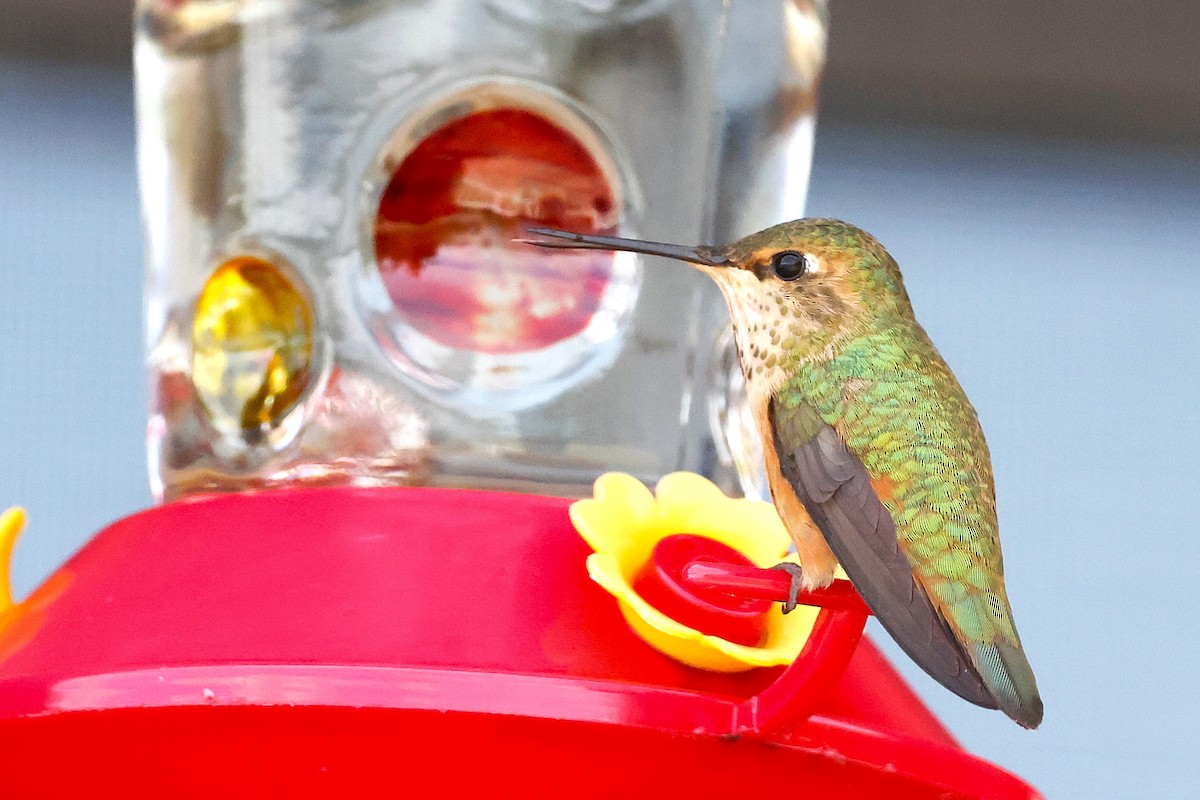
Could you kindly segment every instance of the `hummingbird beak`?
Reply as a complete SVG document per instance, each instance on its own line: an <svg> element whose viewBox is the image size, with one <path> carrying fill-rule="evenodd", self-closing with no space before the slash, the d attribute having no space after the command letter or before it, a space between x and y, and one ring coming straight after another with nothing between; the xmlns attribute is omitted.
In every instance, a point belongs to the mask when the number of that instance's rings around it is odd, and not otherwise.
<svg viewBox="0 0 1200 800"><path fill-rule="evenodd" d="M715 267L726 266L731 263L729 258L708 247L691 247L616 237L574 233L550 228L528 227L527 232L548 238L540 239L521 239L517 241L551 249L577 249L623 251L659 256L701 265Z"/></svg>

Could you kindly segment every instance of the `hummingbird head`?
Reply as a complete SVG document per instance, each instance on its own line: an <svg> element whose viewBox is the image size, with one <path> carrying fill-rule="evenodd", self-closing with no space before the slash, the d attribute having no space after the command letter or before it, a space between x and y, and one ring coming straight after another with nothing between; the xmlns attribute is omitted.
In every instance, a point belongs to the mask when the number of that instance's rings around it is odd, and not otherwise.
<svg viewBox="0 0 1200 800"><path fill-rule="evenodd" d="M719 285L729 307L743 370L751 383L765 383L772 393L802 363L832 357L841 342L865 332L880 321L898 315L911 317L911 308L897 264L873 236L847 223L828 219L801 219L776 225L724 246L691 247L604 236L583 235L543 228L530 228L530 232L548 238L528 241L543 247L623 250L683 260L709 275Z"/></svg>

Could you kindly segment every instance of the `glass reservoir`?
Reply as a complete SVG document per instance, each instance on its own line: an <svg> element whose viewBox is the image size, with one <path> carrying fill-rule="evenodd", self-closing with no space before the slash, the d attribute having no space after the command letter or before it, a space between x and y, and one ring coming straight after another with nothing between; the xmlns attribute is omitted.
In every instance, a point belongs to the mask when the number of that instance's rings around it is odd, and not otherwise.
<svg viewBox="0 0 1200 800"><path fill-rule="evenodd" d="M138 4L136 49L140 172L147 241L147 331L152 397L148 447L156 496L296 484L433 484L581 495L600 472L616 469L649 481L679 468L706 474L731 493L763 494L760 451L744 403L722 299L705 277L682 265L626 254L543 251L515 241L530 224L693 244L722 242L802 213L812 147L813 116L825 45L823 3L721 0L543 0L146 0Z"/></svg>

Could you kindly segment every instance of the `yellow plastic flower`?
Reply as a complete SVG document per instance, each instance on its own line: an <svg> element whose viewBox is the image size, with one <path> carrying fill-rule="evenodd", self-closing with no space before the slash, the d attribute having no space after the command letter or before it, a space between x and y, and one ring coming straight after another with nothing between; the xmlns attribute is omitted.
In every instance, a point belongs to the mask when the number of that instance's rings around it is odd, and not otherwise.
<svg viewBox="0 0 1200 800"><path fill-rule="evenodd" d="M0 662L5 661L32 640L46 619L46 607L59 597L74 580L68 566L61 567L20 603L13 603L10 573L11 557L14 545L26 521L25 511L17 506L0 513Z"/></svg>
<svg viewBox="0 0 1200 800"><path fill-rule="evenodd" d="M590 577L615 597L625 618L635 632L657 650L691 666L714 671L731 672L787 664L797 657L812 629L818 610L802 605L786 617L775 607L767 614L765 638L760 646L743 645L695 630L662 613L634 591L633 582L660 540L673 534L688 533L707 537L737 550L759 567L769 567L795 556L788 556L789 536L771 503L728 498L709 480L692 473L677 472L661 478L653 495L639 480L622 473L606 473L594 483L594 498L577 501L569 508L572 523L595 552L586 561Z"/></svg>

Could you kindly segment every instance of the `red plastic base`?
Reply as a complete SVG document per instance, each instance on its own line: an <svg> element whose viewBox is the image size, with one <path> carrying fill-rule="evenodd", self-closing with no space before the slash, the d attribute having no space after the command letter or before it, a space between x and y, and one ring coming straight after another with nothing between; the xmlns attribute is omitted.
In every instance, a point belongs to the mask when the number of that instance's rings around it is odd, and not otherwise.
<svg viewBox="0 0 1200 800"><path fill-rule="evenodd" d="M741 797L918 798L1029 797L1000 786L980 792L932 791L929 775L915 776L869 763L833 758L823 747L789 748L602 725L529 718L373 709L247 706L238 708L176 708L85 713L29 720L17 730L0 725L7 749L5 774L0 779L6 797L90 797L102 786L104 796L211 797L232 792L237 796L422 797L563 796L628 798ZM953 759L945 767L956 775L944 783L950 787L965 777ZM969 777L982 783L993 779L992 770L978 769Z"/></svg>
<svg viewBox="0 0 1200 800"><path fill-rule="evenodd" d="M655 652L628 630L612 598L589 581L583 566L588 550L570 526L564 500L478 492L344 488L206 497L147 510L103 531L0 624L0 797L91 794L99 784L116 793L239 794L494 791L505 789L570 791L573 796L663 796L830 791L834 797L1033 798L1038 794L1019 779L962 751L868 642L861 643L842 676L817 698L813 716L757 738L719 735L747 727L738 718L781 670L722 675L691 669Z"/></svg>

